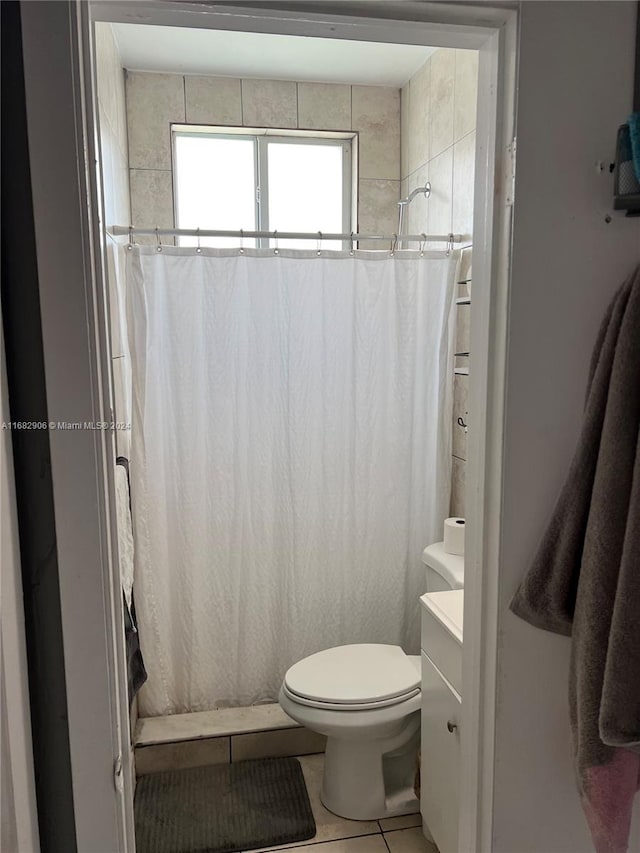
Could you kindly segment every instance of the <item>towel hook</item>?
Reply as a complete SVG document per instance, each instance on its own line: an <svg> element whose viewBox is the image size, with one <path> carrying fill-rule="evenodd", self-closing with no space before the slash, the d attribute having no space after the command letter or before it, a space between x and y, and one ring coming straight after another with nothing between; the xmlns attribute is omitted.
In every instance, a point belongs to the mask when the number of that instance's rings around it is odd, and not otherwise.
<svg viewBox="0 0 640 853"><path fill-rule="evenodd" d="M156 251L159 253L163 252L162 251L162 245L160 239L158 226L157 225L155 229L156 239Z"/></svg>

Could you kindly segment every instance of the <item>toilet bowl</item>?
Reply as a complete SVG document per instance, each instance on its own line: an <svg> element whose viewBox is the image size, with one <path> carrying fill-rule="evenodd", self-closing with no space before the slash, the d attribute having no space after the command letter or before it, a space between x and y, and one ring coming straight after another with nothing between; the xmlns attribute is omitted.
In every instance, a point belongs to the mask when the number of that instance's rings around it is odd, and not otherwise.
<svg viewBox="0 0 640 853"><path fill-rule="evenodd" d="M357 644L326 649L301 660L287 671L279 695L280 706L289 716L302 725L327 737L321 800L329 810L342 817L358 820L371 820L419 811L419 802L414 793L414 784L420 740L421 706L421 657L406 654L399 646L378 644ZM441 542L424 549L423 560L426 566L426 586L428 591L459 588L463 587L464 563L462 556L445 554Z"/></svg>
<svg viewBox="0 0 640 853"><path fill-rule="evenodd" d="M292 718L306 727L327 736L321 800L330 811L349 819L368 820L419 811L419 803L413 790L420 733L421 679L420 656L406 656L400 647L378 644L363 644L337 647L320 652L297 663L286 674L279 696L281 707Z"/></svg>

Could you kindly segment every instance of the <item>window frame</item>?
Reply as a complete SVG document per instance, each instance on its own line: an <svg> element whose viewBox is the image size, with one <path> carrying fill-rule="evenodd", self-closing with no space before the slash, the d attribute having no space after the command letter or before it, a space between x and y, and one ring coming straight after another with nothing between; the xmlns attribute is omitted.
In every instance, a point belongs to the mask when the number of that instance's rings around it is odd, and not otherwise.
<svg viewBox="0 0 640 853"><path fill-rule="evenodd" d="M174 221L179 229L178 204L179 168L176 144L177 137L192 136L202 136L226 139L245 139L254 143L255 207L256 231L272 231L269 220L268 150L270 144L328 145L342 148L342 233L349 234L355 230L354 224L357 220L357 133L350 131L333 131L237 127L206 125L171 124L171 152L172 160ZM256 248L270 248L273 242L271 237L256 238ZM348 247L348 241L343 241L343 248ZM206 228L205 222L201 228Z"/></svg>

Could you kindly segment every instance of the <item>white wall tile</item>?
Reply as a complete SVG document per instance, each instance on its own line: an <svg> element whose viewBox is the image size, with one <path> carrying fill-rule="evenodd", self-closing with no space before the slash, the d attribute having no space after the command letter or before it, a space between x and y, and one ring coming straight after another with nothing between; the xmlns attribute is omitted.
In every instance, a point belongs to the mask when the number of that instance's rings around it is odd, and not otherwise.
<svg viewBox="0 0 640 853"><path fill-rule="evenodd" d="M117 146L117 140L116 136L106 112L100 109L100 160L104 213L104 225L113 224L117 218L113 151Z"/></svg>
<svg viewBox="0 0 640 853"><path fill-rule="evenodd" d="M410 109L410 84L408 83L401 89L400 108L400 141L401 145L400 164L400 173L402 179L406 178L410 172L409 165L409 131Z"/></svg>
<svg viewBox="0 0 640 853"><path fill-rule="evenodd" d="M305 129L338 130L351 130L351 86L340 84L310 83L300 82L298 86L298 127Z"/></svg>
<svg viewBox="0 0 640 853"><path fill-rule="evenodd" d="M293 128L297 127L297 83L289 81L279 81L248 79L242 81L242 98L243 124L247 126L260 127L272 127Z"/></svg>
<svg viewBox="0 0 640 853"><path fill-rule="evenodd" d="M359 188L358 231L362 233L379 234L392 234L397 232L398 219L399 181L377 180L360 180ZM360 242L360 248L373 249L383 248L378 241Z"/></svg>
<svg viewBox="0 0 640 853"><path fill-rule="evenodd" d="M474 130L453 146L453 193L452 228L455 233L471 234L473 229L473 210L475 167L475 145L476 135Z"/></svg>
<svg viewBox="0 0 640 853"><path fill-rule="evenodd" d="M427 205L428 213L428 228L430 233L437 234L449 234L452 229L452 201L453 179L453 149L450 148L431 160L429 166L429 179L432 185L432 191Z"/></svg>
<svg viewBox="0 0 640 853"><path fill-rule="evenodd" d="M455 64L455 49L439 49L430 57L431 69L431 105L429 125L430 129L430 155L432 159L453 143Z"/></svg>
<svg viewBox="0 0 640 853"><path fill-rule="evenodd" d="M242 105L241 84L240 79L208 76L186 76L184 80L185 84L185 106L187 123L237 126L242 125Z"/></svg>
<svg viewBox="0 0 640 853"><path fill-rule="evenodd" d="M406 233L418 234L427 233L429 226L428 219L428 215L430 200L423 194L417 194L408 206L406 214L408 227L404 229ZM409 178L407 184L407 194L409 194L418 187L423 187L428 178L430 173L429 165L425 164L412 174Z"/></svg>
<svg viewBox="0 0 640 853"><path fill-rule="evenodd" d="M106 222L107 228L114 224L125 225L131 222L129 171L127 163L122 154L118 146L114 146L111 152L112 162L112 181L113 205L112 220Z"/></svg>
<svg viewBox="0 0 640 853"><path fill-rule="evenodd" d="M387 87L361 86L352 86L352 128L359 132L359 178L400 180L400 93L398 89Z"/></svg>
<svg viewBox="0 0 640 853"><path fill-rule="evenodd" d="M454 136L454 141L458 140L474 129L476 125L477 99L478 55L478 51L457 49L455 55Z"/></svg>
<svg viewBox="0 0 640 853"><path fill-rule="evenodd" d="M428 60L409 82L409 90L408 151L408 170L410 174L428 161L430 157L430 126L431 104L431 64Z"/></svg>
<svg viewBox="0 0 640 853"><path fill-rule="evenodd" d="M117 133L119 149L128 166L128 134L126 108L126 102L125 81L126 75L124 70L120 64L120 58L114 50L114 57L117 63L114 68L115 98L115 121L114 128Z"/></svg>
<svg viewBox="0 0 640 853"><path fill-rule="evenodd" d="M184 88L184 79L181 75L129 72L126 81L127 119L129 134L129 164L131 169L156 169L167 170L171 169L171 144L170 127L171 123L185 123Z"/></svg>
<svg viewBox="0 0 640 853"><path fill-rule="evenodd" d="M174 227L173 200L172 193L172 175L170 171L154 170L144 170L130 169L130 176L132 211L132 220L134 225L141 227L153 227L170 228ZM155 237L136 237L136 242L150 244L155 243ZM164 237L162 242L173 243L173 239Z"/></svg>
<svg viewBox="0 0 640 853"><path fill-rule="evenodd" d="M95 47L97 87L97 95L99 107L114 126L117 113L116 106L116 89L114 73L115 65L115 50L112 32L110 23L96 22L95 29Z"/></svg>

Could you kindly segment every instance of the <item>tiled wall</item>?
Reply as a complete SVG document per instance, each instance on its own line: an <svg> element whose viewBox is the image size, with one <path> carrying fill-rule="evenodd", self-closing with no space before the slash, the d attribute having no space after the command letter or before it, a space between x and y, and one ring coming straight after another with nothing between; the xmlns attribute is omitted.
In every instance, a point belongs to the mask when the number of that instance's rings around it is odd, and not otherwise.
<svg viewBox="0 0 640 853"><path fill-rule="evenodd" d="M358 229L363 232L394 233L397 229L397 205L400 189L400 93L398 88L215 77L184 76L169 74L127 72L126 87L130 177L133 222L140 226L174 227L170 125L176 123L355 131L359 133L359 186Z"/></svg>
<svg viewBox="0 0 640 853"><path fill-rule="evenodd" d="M107 228L115 224L129 223L130 219L129 168L124 74L110 25L105 23L96 23L96 65L98 113L100 133L104 222ZM118 240L107 235L106 265L109 290L110 323L116 420L130 421L131 371L126 335L124 291L122 287L123 239ZM117 453L129 457L130 433L125 430L117 430L116 435Z"/></svg>
<svg viewBox="0 0 640 853"><path fill-rule="evenodd" d="M412 233L453 233L472 234L477 82L477 51L438 49L401 90L401 192L403 197L429 179L433 187L430 198L418 195L408 208L407 230ZM453 462L451 514L465 516L464 491L466 459L466 437L464 429L456 424L459 416L466 422L468 377L456 375L454 381ZM458 306L457 352L469 352L469 324L471 307ZM457 361L461 366L469 363L466 359ZM470 260L468 251L464 259L467 266Z"/></svg>

